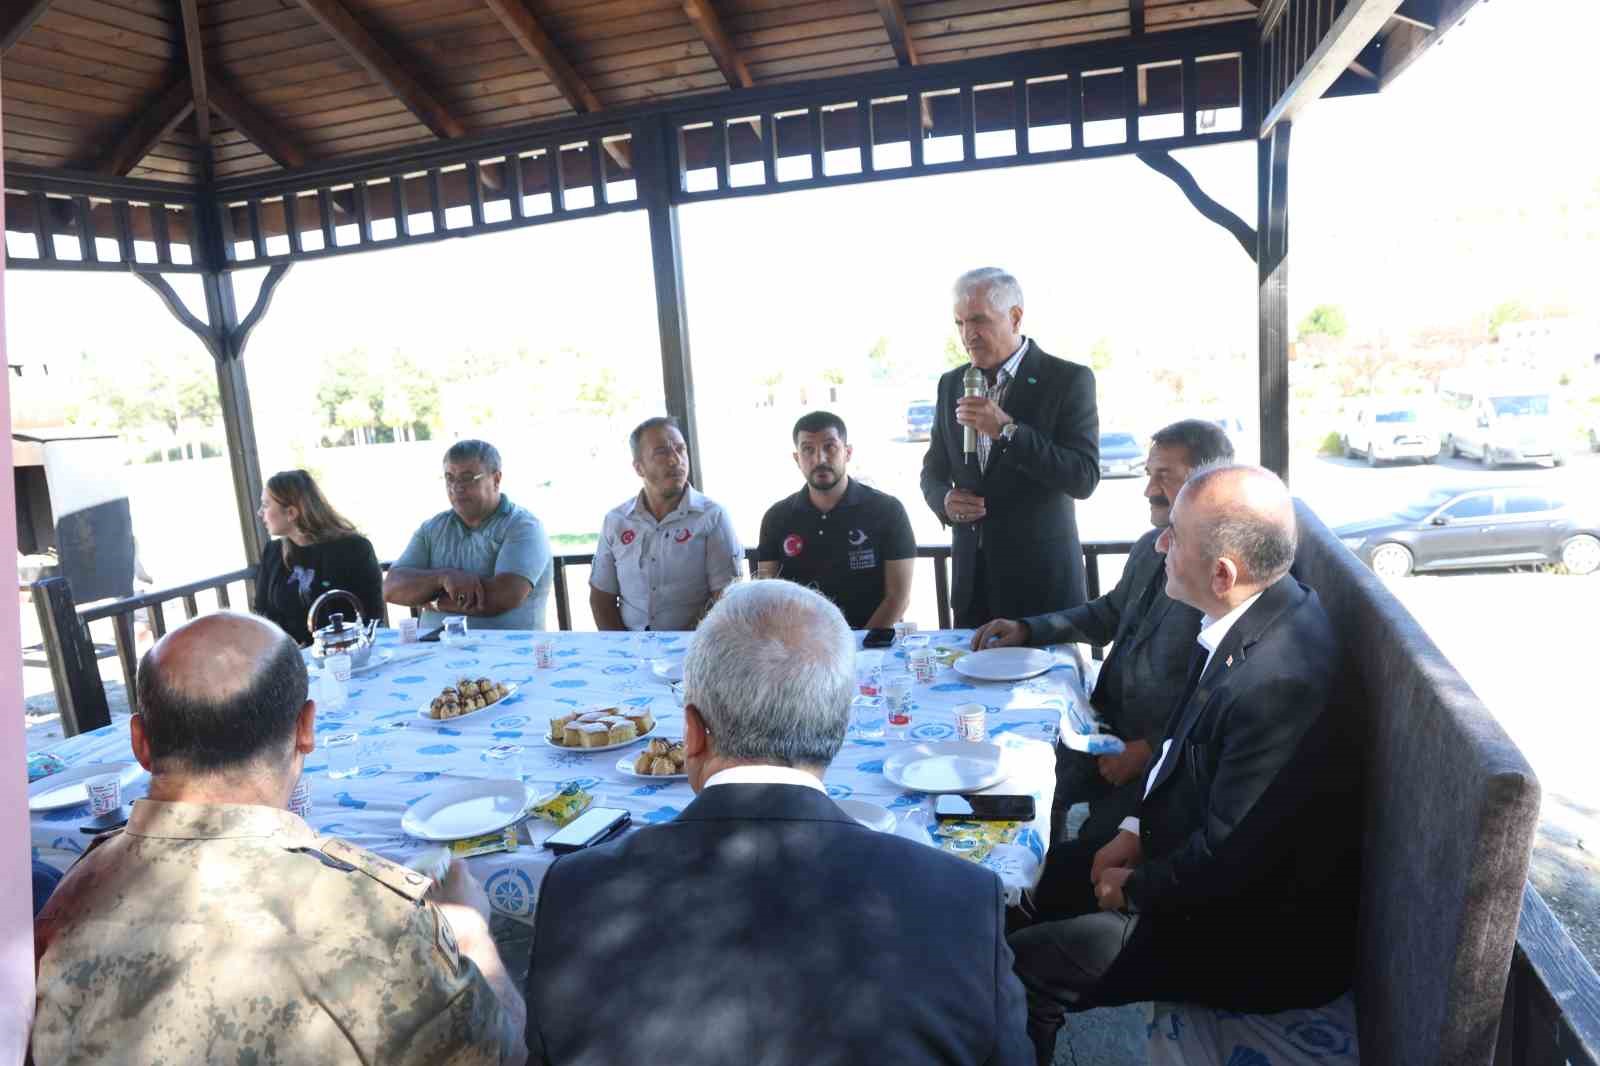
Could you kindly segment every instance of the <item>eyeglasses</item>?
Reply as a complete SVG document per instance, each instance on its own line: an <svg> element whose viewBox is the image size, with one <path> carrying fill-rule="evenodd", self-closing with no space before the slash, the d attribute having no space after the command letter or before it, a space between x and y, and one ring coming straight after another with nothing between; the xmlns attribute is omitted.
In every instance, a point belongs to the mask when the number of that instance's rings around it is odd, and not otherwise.
<svg viewBox="0 0 1600 1066"><path fill-rule="evenodd" d="M470 476L454 477L449 474L443 474L443 480L447 489L466 488L476 483L488 475L484 471Z"/></svg>

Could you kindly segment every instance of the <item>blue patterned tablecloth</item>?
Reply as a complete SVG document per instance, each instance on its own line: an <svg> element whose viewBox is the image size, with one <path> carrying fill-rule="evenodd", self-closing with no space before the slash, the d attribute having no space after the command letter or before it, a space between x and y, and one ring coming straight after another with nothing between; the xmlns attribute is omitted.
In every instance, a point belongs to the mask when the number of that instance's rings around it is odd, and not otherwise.
<svg viewBox="0 0 1600 1066"><path fill-rule="evenodd" d="M685 781L656 782L624 776L615 767L623 751L589 753L552 747L543 740L549 717L565 706L648 705L660 724L654 736L682 737L682 713L670 688L639 657L639 639L633 634L547 633L556 645L555 667L539 670L534 660L534 632L475 633L467 646L397 645L394 631L382 631L378 654L393 654L385 665L352 679L344 708L318 712L317 735L354 730L360 735L362 770L354 777L331 779L320 748L305 760L314 806L308 822L319 832L345 839L401 862L429 845L401 832L401 813L445 784L502 775L488 749L509 743L523 745L523 777L537 789L574 781L596 795L596 803L628 808L636 826L669 821L694 797ZM952 707L972 701L986 706L989 738L1004 747L1011 777L989 791L1032 794L1040 816L1016 842L1034 860L1007 848L990 863L1014 891L1038 873L1054 782L1052 744L1064 715L1085 707L1078 656L1069 648L1057 653L1058 666L1040 678L1014 683L971 682L944 666L930 684L916 686L910 740L865 738L852 733L825 778L830 796L864 800L896 812L902 833L925 839L932 820L930 797L900 789L881 774L885 757L903 743L957 739ZM540 879L553 856L538 844L554 827L530 820L519 850L469 860L497 910L514 918L529 919ZM520 686L513 698L462 719L440 722L421 718L417 709L461 676L486 677ZM32 815L34 856L65 870L90 839L77 830L89 814L86 806ZM133 761L125 720L50 748L71 765ZM970 630L931 633L933 647L968 647ZM688 634L660 634L660 644L669 654L686 646ZM147 776L125 791L124 803L145 794ZM890 650L885 669L904 669L903 652Z"/></svg>

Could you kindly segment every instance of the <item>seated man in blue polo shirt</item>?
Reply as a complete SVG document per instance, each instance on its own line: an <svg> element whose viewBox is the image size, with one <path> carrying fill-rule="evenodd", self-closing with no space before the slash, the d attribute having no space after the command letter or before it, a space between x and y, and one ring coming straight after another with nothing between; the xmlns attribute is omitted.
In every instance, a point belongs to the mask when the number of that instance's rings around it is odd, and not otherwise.
<svg viewBox="0 0 1600 1066"><path fill-rule="evenodd" d="M446 615L470 616L470 628L542 630L553 577L552 555L540 520L501 493L501 458L494 446L476 439L455 442L445 455L443 477L451 507L423 522L385 577L382 591L387 602L424 608L419 626L425 630L439 626Z"/></svg>
<svg viewBox="0 0 1600 1066"><path fill-rule="evenodd" d="M835 602L853 629L888 628L902 617L908 605L916 553L915 539L904 507L898 499L853 480L846 474L851 453L844 421L830 412L816 411L799 418L794 428L795 462L806 480L806 487L770 507L763 518L758 553L758 577L778 577L814 588Z"/></svg>

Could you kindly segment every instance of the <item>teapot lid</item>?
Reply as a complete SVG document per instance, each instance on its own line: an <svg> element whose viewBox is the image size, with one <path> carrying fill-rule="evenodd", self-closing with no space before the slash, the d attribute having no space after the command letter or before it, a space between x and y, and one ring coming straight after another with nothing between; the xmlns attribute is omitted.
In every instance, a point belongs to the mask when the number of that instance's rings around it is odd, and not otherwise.
<svg viewBox="0 0 1600 1066"><path fill-rule="evenodd" d="M360 641L362 634L360 629L354 626L346 626L343 613L335 612L330 615L328 625L318 629L314 635L325 645L339 646Z"/></svg>

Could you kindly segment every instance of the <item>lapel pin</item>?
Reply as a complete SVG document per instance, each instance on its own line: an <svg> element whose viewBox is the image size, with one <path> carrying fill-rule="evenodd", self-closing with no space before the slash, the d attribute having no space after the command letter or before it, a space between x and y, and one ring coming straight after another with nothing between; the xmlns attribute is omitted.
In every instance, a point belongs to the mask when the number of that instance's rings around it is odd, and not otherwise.
<svg viewBox="0 0 1600 1066"><path fill-rule="evenodd" d="M1234 660L1232 655L1229 655L1225 661L1225 668L1231 668Z"/></svg>
<svg viewBox="0 0 1600 1066"><path fill-rule="evenodd" d="M1027 382L1031 385L1032 384L1037 384L1037 379L1031 376L1027 378Z"/></svg>

